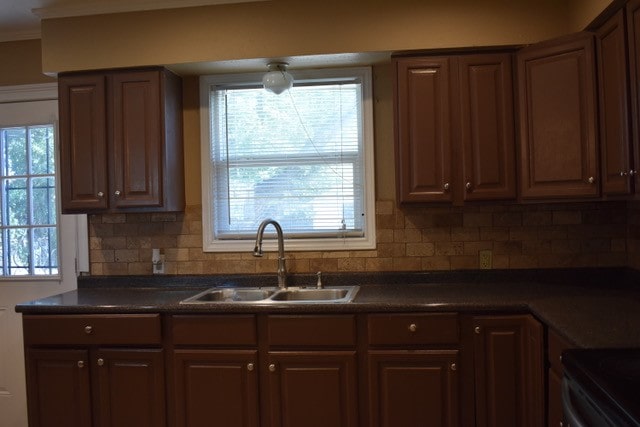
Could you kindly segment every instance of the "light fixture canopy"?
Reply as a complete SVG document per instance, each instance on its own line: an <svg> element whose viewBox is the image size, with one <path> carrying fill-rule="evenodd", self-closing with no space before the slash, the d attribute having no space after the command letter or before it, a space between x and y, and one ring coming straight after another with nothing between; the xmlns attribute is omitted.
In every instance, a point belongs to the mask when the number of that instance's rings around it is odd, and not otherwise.
<svg viewBox="0 0 640 427"><path fill-rule="evenodd" d="M292 75L287 72L288 63L282 62L274 62L268 64L268 72L263 77L262 81L265 89L275 94L280 94L286 90L291 88L294 80Z"/></svg>

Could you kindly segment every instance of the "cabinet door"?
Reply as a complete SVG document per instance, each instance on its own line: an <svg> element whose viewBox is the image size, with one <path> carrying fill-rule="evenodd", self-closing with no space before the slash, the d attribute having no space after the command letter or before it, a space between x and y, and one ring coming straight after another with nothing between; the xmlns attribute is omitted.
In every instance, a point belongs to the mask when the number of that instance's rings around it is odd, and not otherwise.
<svg viewBox="0 0 640 427"><path fill-rule="evenodd" d="M544 400L543 333L541 324L527 314L520 316L484 316L474 318L474 343L476 406L476 426L510 427L517 426L542 427L544 418Z"/></svg>
<svg viewBox="0 0 640 427"><path fill-rule="evenodd" d="M417 350L411 351L399 350L395 351L369 351L370 418L372 427L387 427L458 426L458 399L457 350Z"/></svg>
<svg viewBox="0 0 640 427"><path fill-rule="evenodd" d="M134 350L130 349L102 349L96 352L94 359L94 368L96 373L93 389L96 397L97 413L97 419L99 427L160 427L166 425L165 416L165 393L163 352L159 349Z"/></svg>
<svg viewBox="0 0 640 427"><path fill-rule="evenodd" d="M116 73L109 75L110 92L109 105L112 137L111 162L111 193L112 207L117 208L162 206L162 165L163 149L160 94L160 71L140 71Z"/></svg>
<svg viewBox="0 0 640 427"><path fill-rule="evenodd" d="M631 194L632 180L629 174L631 169L629 113L627 52L624 14L621 9L601 27L597 32L598 83L599 93L599 117L601 152L601 163L602 191L604 195Z"/></svg>
<svg viewBox="0 0 640 427"><path fill-rule="evenodd" d="M28 415L30 427L84 427L91 426L90 380L88 350L37 350L28 348L26 356L28 401Z"/></svg>
<svg viewBox="0 0 640 427"><path fill-rule="evenodd" d="M633 167L630 171L633 177L631 182L635 189L640 184L638 181L639 177L637 171L640 166L640 0L630 0L626 5L627 19L628 47L628 54L630 78L631 114L633 158Z"/></svg>
<svg viewBox="0 0 640 427"><path fill-rule="evenodd" d="M403 58L395 60L395 117L396 183L399 202L426 202L451 201L452 177L452 158L450 94L450 59L445 57L435 58Z"/></svg>
<svg viewBox="0 0 640 427"><path fill-rule="evenodd" d="M59 92L60 154L60 165L62 208L64 214L83 210L106 209L108 202L107 150L105 88L105 79L103 75L91 74L79 76L60 76L58 80Z"/></svg>
<svg viewBox="0 0 640 427"><path fill-rule="evenodd" d="M258 405L257 350L175 350L174 355L176 422L176 427L216 427L258 427Z"/></svg>
<svg viewBox="0 0 640 427"><path fill-rule="evenodd" d="M268 352L267 378L269 395L271 400L269 407L270 411L270 426L275 427L293 426L300 427L354 427L358 425L358 407L356 361L355 351L320 351L288 352Z"/></svg>
<svg viewBox="0 0 640 427"><path fill-rule="evenodd" d="M463 175L463 200L515 199L516 195L515 172L515 146L511 54L481 54L458 57L460 87L460 123Z"/></svg>
<svg viewBox="0 0 640 427"><path fill-rule="evenodd" d="M520 127L520 180L521 198L526 199L595 197L599 195L595 92L595 65L593 36L588 33L581 33L574 36L525 48L517 53Z"/></svg>

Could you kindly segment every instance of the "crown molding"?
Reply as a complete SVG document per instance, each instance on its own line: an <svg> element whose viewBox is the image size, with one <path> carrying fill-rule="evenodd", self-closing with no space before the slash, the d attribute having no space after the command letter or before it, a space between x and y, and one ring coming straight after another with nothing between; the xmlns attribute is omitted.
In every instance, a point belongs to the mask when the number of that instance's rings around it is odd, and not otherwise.
<svg viewBox="0 0 640 427"><path fill-rule="evenodd" d="M117 13L154 10L216 5L241 3L271 1L269 0L125 0L95 1L67 4L41 8L32 9L32 13L36 15L41 19L58 18L93 15Z"/></svg>
<svg viewBox="0 0 640 427"><path fill-rule="evenodd" d="M40 28L30 30L8 31L0 31L0 42L19 41L38 39L42 38Z"/></svg>
<svg viewBox="0 0 640 427"><path fill-rule="evenodd" d="M41 84L18 85L14 86L0 86L0 103L5 103L31 101L47 100L58 99L58 88L57 83L43 83Z"/></svg>

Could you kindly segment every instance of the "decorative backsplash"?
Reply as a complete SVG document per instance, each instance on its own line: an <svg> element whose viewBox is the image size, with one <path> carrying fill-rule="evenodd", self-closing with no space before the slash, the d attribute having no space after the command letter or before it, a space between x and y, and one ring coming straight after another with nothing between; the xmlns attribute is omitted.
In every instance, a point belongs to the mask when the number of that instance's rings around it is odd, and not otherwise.
<svg viewBox="0 0 640 427"><path fill-rule="evenodd" d="M394 201L377 201L376 207L377 249L365 251L306 252L287 252L287 267L290 272L299 273L350 271L354 272L455 270L479 268L479 250L491 250L492 264L495 269L628 266L640 269L640 202L609 202L518 205L514 204L453 207L396 207ZM254 258L251 253L206 253L202 251L202 222L201 205L188 206L184 213L166 214L98 214L89 217L91 275L144 275L152 273L152 248L163 248L165 256L165 274L243 274L275 272L277 267L276 253L266 252L264 258Z"/></svg>

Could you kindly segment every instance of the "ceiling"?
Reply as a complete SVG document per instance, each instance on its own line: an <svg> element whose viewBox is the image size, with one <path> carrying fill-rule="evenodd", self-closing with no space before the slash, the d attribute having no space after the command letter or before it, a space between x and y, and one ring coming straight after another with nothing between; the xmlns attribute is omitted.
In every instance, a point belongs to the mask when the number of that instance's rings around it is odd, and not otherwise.
<svg viewBox="0 0 640 427"><path fill-rule="evenodd" d="M148 10L163 9L246 2L268 0L0 0L0 42L9 41L35 39L40 38L40 18L51 18L90 15Z"/></svg>

